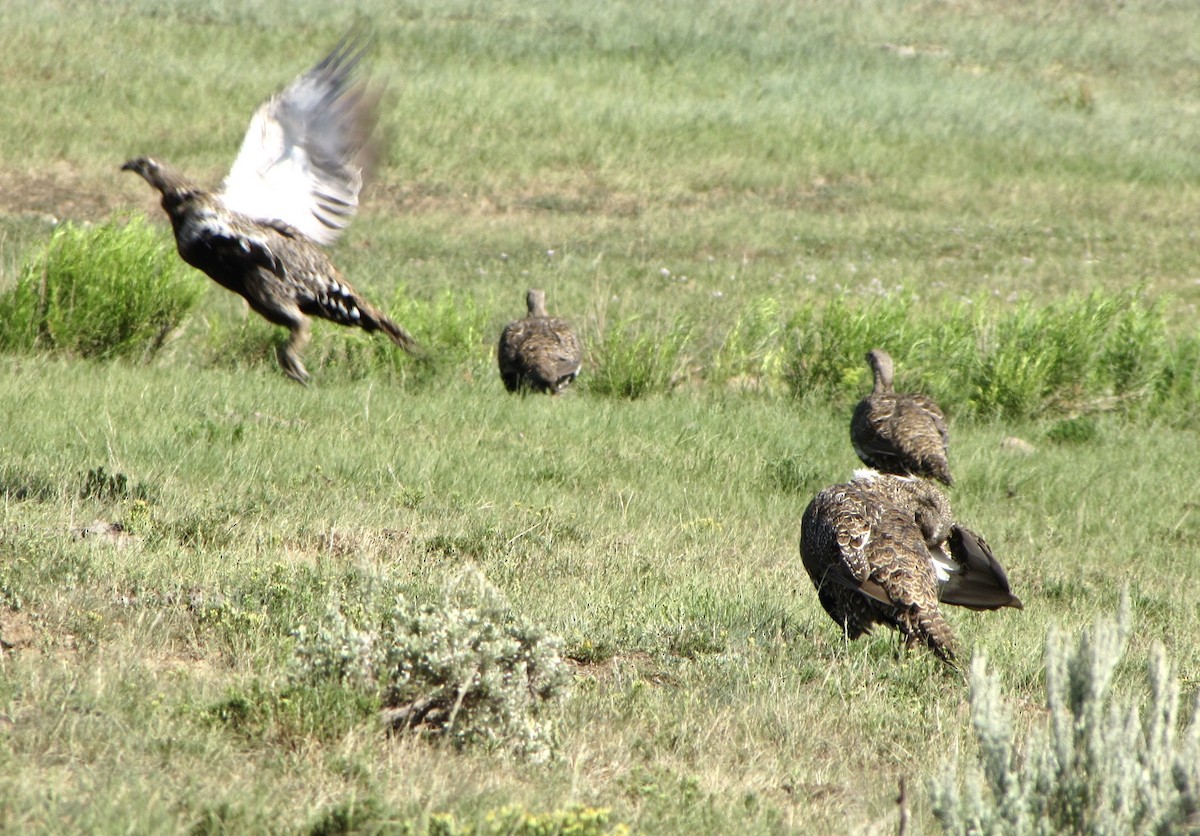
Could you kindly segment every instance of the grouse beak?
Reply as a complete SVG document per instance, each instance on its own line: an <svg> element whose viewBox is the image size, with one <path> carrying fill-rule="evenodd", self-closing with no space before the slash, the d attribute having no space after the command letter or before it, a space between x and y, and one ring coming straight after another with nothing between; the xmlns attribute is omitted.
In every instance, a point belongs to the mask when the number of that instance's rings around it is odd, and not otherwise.
<svg viewBox="0 0 1200 836"><path fill-rule="evenodd" d="M158 170L158 165L154 159L147 157L138 157L126 161L121 167L121 171L131 171L136 173L144 178L148 177L149 173Z"/></svg>

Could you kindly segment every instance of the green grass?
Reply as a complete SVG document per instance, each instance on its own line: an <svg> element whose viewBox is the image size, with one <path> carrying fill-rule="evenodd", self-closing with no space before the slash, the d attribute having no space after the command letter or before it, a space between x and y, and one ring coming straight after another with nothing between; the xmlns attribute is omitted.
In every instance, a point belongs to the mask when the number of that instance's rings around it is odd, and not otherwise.
<svg viewBox="0 0 1200 836"><path fill-rule="evenodd" d="M898 777L906 774L915 832L934 832L928 782L952 757L973 755L968 683L919 653L900 658L887 634L846 645L820 607L798 559L799 518L810 497L857 466L846 432L850 406L870 386L863 351L880 343L895 355L900 385L936 394L951 417L955 511L1005 562L1025 611L947 613L965 649L986 652L1022 733L1041 723L1046 629L1074 632L1115 609L1128 584L1135 627L1114 688L1136 696L1154 639L1163 641L1191 706L1200 665L1195 478L1197 343L1195 77L1196 14L1189 4L792 3L377 2L347 8L305 3L13 3L5 5L0 140L0 294L11 291L63 222L118 222L145 211L163 249L171 237L151 189L116 169L131 155L159 154L204 182L219 183L257 102L317 59L356 20L376 31L373 67L390 82L382 126L391 143L355 222L332 255L353 283L432 349L427 364L404 358L385 340L318 323L306 356L315 384L304 390L281 376L271 354L279 334L194 270L181 273L202 299L155 355L84 363L77 352L0 354L0 637L10 646L0 654L0 829L19 831L602 832L744 832L892 830ZM477 571L503 595L514 616L560 637L575 674L570 694L550 710L558 759L539 765L481 748L386 736L374 701L353 688L294 687L297 630L386 587L419 606L441 603ZM578 324L589 352L576 392L560 399L505 396L494 363L494 341L530 286L546 288L552 311Z"/></svg>
<svg viewBox="0 0 1200 836"><path fill-rule="evenodd" d="M11 764L5 812L8 826L33 826L53 813L88 827L114 820L146 827L181 827L220 803L241 827L304 826L351 798L373 797L388 815L407 820L442 811L469 818L514 801L541 812L576 802L613 809L618 820L649 829L774 829L781 821L837 823L890 816L895 778L920 758L919 777L968 736L965 684L919 653L899 662L888 636L845 646L819 607L797 562L798 516L809 496L853 468L842 415L793 409L791 400L740 396L509 398L465 380L415 395L354 381L301 390L269 369L204 373L184 387L165 369L8 361L8 424L30 430L4 445L6 495L0 577L8 619L25 619L31 643L5 655L3 713L14 721L1 740ZM1003 558L1028 609L1021 613L949 614L966 647L986 651L1009 688L1036 694L1044 629L1053 622L1071 630L1112 607L1128 578L1144 635L1163 637L1182 672L1200 664L1196 597L1175 581L1192 571L1190 554L1199 538L1186 462L1195 433L1107 419L1087 444L1055 442L1039 424L955 424L956 508ZM413 599L436 602L465 566L476 567L505 594L519 614L562 636L586 661L558 718L564 760L545 767L499 766L490 756L385 741L377 720L351 690L288 696L293 632L378 573L393 578ZM36 790L33 776L111 801L74 812ZM75 540L70 530L96 519L123 523L129 539ZM1033 457L1007 451L1000 440L1015 432L1038 445ZM96 490L100 467L128 490ZM122 793L106 778L120 763ZM61 390L79 394L77 406L62 405ZM1135 641L1130 657L1141 662L1148 647Z"/></svg>
<svg viewBox="0 0 1200 836"><path fill-rule="evenodd" d="M812 304L795 313L776 339L767 341L767 357L782 350L782 379L794 394L850 402L870 387L870 373L864 361L864 350L874 346L906 348L898 363L948 410L965 417L1017 419L1116 412L1130 418L1171 416L1185 423L1192 422L1198 376L1192 360L1199 345L1192 334L1168 335L1165 311L1169 300L1148 301L1143 293L1128 292L1116 296L1096 291L1084 298L1070 296L1044 304L1027 299L997 311L986 297L955 304L922 305L912 293L895 293L864 302L836 298L822 306ZM736 326L725 343L736 343L742 333Z"/></svg>

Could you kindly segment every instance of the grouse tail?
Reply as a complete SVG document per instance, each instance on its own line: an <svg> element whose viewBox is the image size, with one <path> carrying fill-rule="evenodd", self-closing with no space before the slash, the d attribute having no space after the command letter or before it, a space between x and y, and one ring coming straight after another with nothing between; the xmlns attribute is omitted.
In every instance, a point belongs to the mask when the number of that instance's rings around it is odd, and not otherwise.
<svg viewBox="0 0 1200 836"><path fill-rule="evenodd" d="M939 612L918 611L912 616L909 635L910 641L919 641L925 645L943 662L955 668L955 640L953 632Z"/></svg>
<svg viewBox="0 0 1200 836"><path fill-rule="evenodd" d="M423 352L422 348L412 335L401 326L381 314L378 319L380 329L398 346L407 353L414 356L421 356Z"/></svg>

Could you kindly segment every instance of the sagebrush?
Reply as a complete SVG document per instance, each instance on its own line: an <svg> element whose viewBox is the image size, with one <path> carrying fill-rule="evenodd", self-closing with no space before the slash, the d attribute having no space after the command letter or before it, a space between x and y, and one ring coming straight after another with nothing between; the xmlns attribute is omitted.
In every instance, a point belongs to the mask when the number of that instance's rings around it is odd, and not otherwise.
<svg viewBox="0 0 1200 836"><path fill-rule="evenodd" d="M539 762L554 754L554 727L546 707L564 694L571 677L562 657L562 640L516 616L510 609L492 598L476 606L416 605L399 596L377 619L366 613L354 620L334 605L319 624L298 627L294 679L299 683L340 683L377 694L389 724L398 731L419 730L445 737L457 746L483 745Z"/></svg>
<svg viewBox="0 0 1200 836"><path fill-rule="evenodd" d="M933 783L933 809L945 830L952 833L1167 833L1200 831L1200 696L1185 726L1180 709L1180 687L1162 644L1155 644L1148 666L1148 690L1131 699L1117 693L1113 683L1131 632L1128 597L1117 621L1102 618L1073 640L1052 629L1046 639L1046 720L1025 734L1014 728L1013 712L1001 693L999 673L990 669L985 654L974 658L971 671L971 717L978 750L977 759L963 770L945 770Z"/></svg>

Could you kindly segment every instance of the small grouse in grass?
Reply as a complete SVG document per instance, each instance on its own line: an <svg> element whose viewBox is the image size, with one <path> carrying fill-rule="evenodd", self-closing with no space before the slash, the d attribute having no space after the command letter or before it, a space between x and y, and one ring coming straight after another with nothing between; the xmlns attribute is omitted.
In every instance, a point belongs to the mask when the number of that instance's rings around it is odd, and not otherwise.
<svg viewBox="0 0 1200 836"><path fill-rule="evenodd" d="M851 640L871 631L877 623L898 629L907 645L924 644L943 662L954 664L955 636L940 612L939 602L976 609L1023 608L1019 598L1012 593L1006 573L982 538L954 521L947 498L930 481L860 470L850 482L832 486L818 493L803 514L800 548L802 559L824 609Z"/></svg>
<svg viewBox="0 0 1200 836"><path fill-rule="evenodd" d="M577 377L581 365L582 349L580 339L565 320L547 315L544 290L530 289L527 293L528 314L525 318L512 321L503 329L498 346L498 365L505 386L511 393L525 388L558 395Z"/></svg>
<svg viewBox="0 0 1200 836"><path fill-rule="evenodd" d="M883 349L874 349L865 356L874 373L873 391L857 405L851 420L850 431L852 443L860 459L870 467L888 473L934 478L949 486L953 484L947 456L949 437L944 415L936 403L926 395L896 393L893 388L893 361Z"/></svg>
<svg viewBox="0 0 1200 836"><path fill-rule="evenodd" d="M379 95L353 76L365 50L357 40L345 37L324 60L258 107L232 167L219 193L203 190L165 163L147 156L129 160L121 168L138 174L162 194L162 206L171 220L180 257L224 287L244 297L252 309L272 323L289 328L290 338L277 352L282 371L301 384L310 380L299 353L309 339L311 315L369 331L382 330L394 343L411 354L419 350L412 336L371 304L343 278L322 247L334 244L356 211L362 183L362 165L369 149Z"/></svg>

